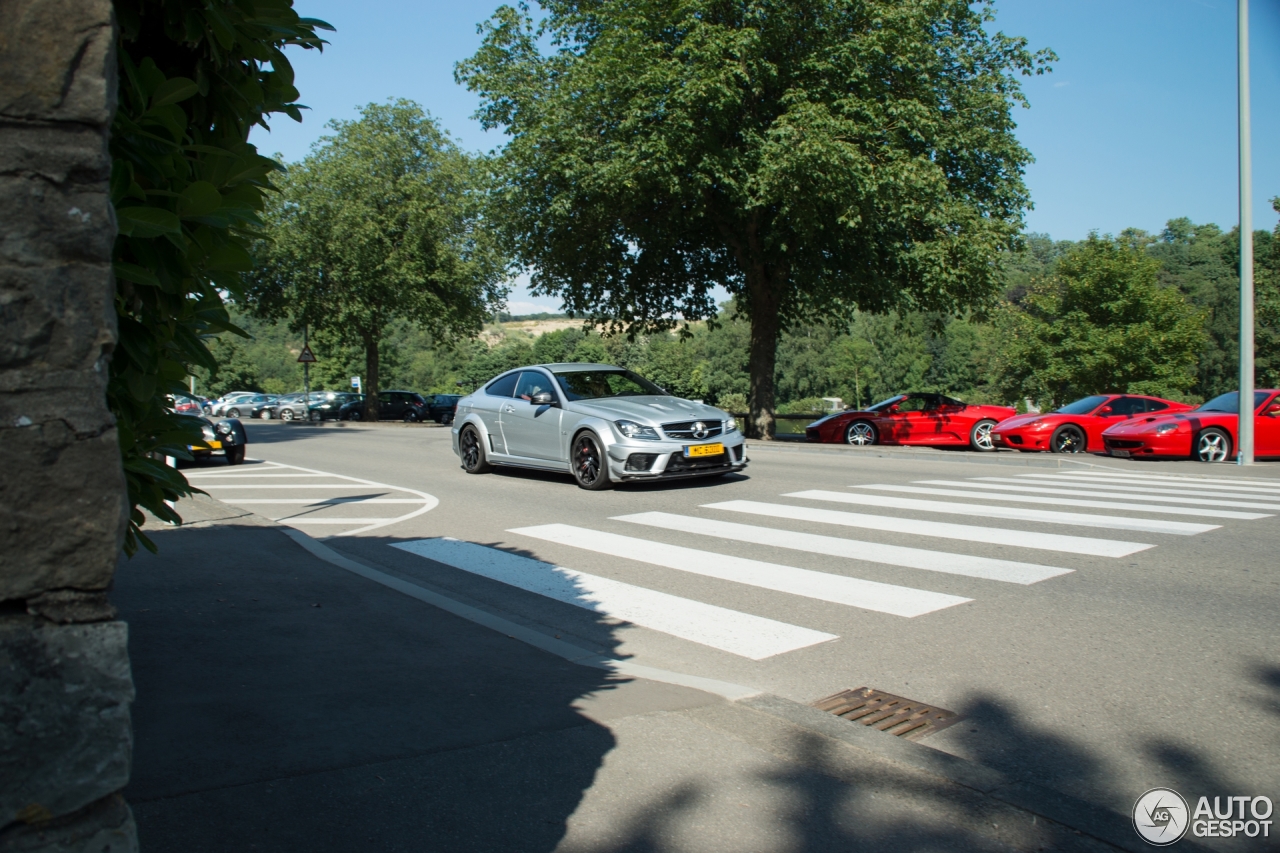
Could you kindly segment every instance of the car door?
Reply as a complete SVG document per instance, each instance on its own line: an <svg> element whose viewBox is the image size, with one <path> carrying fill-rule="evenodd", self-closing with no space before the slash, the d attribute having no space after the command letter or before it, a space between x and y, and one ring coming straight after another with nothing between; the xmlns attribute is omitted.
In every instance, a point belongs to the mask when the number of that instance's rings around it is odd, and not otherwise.
<svg viewBox="0 0 1280 853"><path fill-rule="evenodd" d="M513 397L505 402L501 409L500 422L508 454L534 459L550 461L562 461L560 426L563 412L559 406L547 403L535 404L532 397L544 391L552 395L553 401L559 398L552 379L540 370L526 370L520 374Z"/></svg>
<svg viewBox="0 0 1280 853"><path fill-rule="evenodd" d="M928 442L928 436L931 431L924 429L927 425L925 411L928 400L922 395L911 395L890 409L886 414L883 421L885 425L882 434L887 431L891 440L900 443Z"/></svg>
<svg viewBox="0 0 1280 853"><path fill-rule="evenodd" d="M482 390L471 396L471 410L481 418L487 431L490 448L496 453L507 454L500 424L501 409L510 403L515 394L515 387L520 375L518 371L503 375L492 381Z"/></svg>
<svg viewBox="0 0 1280 853"><path fill-rule="evenodd" d="M379 420L397 420L401 417L403 408L403 394L389 391L379 394Z"/></svg>
<svg viewBox="0 0 1280 853"><path fill-rule="evenodd" d="M1258 414L1255 418L1255 454L1261 456L1280 456L1280 395L1276 395L1258 410Z"/></svg>

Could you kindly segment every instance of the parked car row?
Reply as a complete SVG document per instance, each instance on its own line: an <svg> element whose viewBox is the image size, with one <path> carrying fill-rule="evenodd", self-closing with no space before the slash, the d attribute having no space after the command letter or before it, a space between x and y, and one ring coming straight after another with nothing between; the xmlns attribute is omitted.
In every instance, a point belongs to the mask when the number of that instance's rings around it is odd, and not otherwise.
<svg viewBox="0 0 1280 853"><path fill-rule="evenodd" d="M966 445L978 451L991 451L1001 447L1027 452L1102 453L1118 457L1189 457L1208 462L1230 461L1236 453L1239 393L1230 391L1198 407L1147 395L1109 394L1088 396L1051 412L1018 415L1011 407L970 405L939 393L902 393L862 410L849 410L822 417L806 427L806 440L859 445ZM1280 457L1280 392L1273 389L1255 391L1255 455Z"/></svg>

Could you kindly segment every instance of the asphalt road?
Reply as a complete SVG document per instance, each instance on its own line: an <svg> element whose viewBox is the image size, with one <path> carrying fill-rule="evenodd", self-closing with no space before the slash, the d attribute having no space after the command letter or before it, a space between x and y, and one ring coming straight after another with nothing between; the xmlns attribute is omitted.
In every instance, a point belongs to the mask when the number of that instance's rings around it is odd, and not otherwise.
<svg viewBox="0 0 1280 853"><path fill-rule="evenodd" d="M1280 464L1237 467L1086 458L1063 468L1027 467L1025 457L937 453L891 456L788 447L751 449L746 473L721 479L627 486L600 493L582 492L569 477L515 470L470 477L458 468L446 428L249 423L251 463L237 469L215 466L190 472L214 497L305 530L336 550L464 602L571 642L654 667L742 684L808 703L846 688L868 686L961 713L966 718L926 743L1125 813L1144 790L1167 785L1187 796L1280 795L1280 650L1274 626L1280 607Z"/></svg>

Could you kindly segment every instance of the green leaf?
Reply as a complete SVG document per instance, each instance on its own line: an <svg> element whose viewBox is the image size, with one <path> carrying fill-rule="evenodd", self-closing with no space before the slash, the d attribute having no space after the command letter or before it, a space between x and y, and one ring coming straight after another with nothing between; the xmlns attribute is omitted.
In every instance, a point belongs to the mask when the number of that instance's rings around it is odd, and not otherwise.
<svg viewBox="0 0 1280 853"><path fill-rule="evenodd" d="M208 265L210 269L222 271L247 271L253 269L253 260L249 253L242 247L235 243L228 243L208 254Z"/></svg>
<svg viewBox="0 0 1280 853"><path fill-rule="evenodd" d="M121 208L116 211L120 234L143 238L150 238L162 236L166 234L180 234L181 224L177 216L170 211L153 207L134 206Z"/></svg>
<svg viewBox="0 0 1280 853"><path fill-rule="evenodd" d="M157 276L152 272L138 265L116 260L113 264L113 270L116 276L135 283L156 287L160 287L161 283Z"/></svg>
<svg viewBox="0 0 1280 853"><path fill-rule="evenodd" d="M207 181L196 181L185 188L181 193L179 205L179 214L183 217L200 217L215 211L222 205L222 197L215 186Z"/></svg>
<svg viewBox="0 0 1280 853"><path fill-rule="evenodd" d="M151 99L151 109L178 103L197 94L199 88L195 82L185 77L175 77L167 80L159 85L155 90Z"/></svg>

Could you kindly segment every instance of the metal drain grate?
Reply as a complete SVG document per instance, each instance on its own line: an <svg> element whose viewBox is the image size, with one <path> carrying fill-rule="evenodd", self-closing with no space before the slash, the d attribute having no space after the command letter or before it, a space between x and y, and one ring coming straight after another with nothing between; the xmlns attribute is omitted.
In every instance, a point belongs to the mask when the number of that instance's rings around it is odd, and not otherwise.
<svg viewBox="0 0 1280 853"><path fill-rule="evenodd" d="M851 721L911 740L920 740L957 722L962 718L957 713L866 687L843 691L814 703L814 707Z"/></svg>

